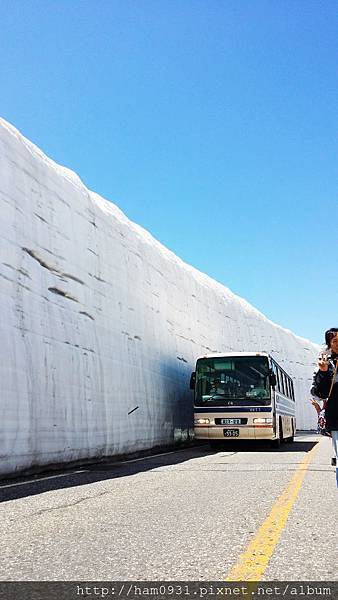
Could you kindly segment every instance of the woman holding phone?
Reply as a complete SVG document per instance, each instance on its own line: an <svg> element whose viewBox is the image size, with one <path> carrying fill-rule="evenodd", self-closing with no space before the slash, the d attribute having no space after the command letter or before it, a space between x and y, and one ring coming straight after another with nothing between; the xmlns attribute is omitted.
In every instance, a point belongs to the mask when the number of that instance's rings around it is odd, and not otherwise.
<svg viewBox="0 0 338 600"><path fill-rule="evenodd" d="M332 328L326 331L325 336L326 350L320 355L318 365L319 369L315 375L312 389L312 393L320 398L326 400L325 407L326 429L331 432L334 455L337 462L338 450L338 359L338 328ZM338 468L336 462L336 482L338 488Z"/></svg>

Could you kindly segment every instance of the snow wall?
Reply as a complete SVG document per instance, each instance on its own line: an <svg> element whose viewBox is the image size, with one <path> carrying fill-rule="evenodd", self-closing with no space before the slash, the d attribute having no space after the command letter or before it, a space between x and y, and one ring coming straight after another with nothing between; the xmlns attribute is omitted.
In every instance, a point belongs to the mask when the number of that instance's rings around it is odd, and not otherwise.
<svg viewBox="0 0 338 600"><path fill-rule="evenodd" d="M319 347L273 323L243 299L209 277L186 264L152 237L148 232L130 221L117 207L86 188L77 175L53 162L9 124L0 119L0 156L1 248L0 271L1 340L0 351L1 397L0 473L10 473L34 466L131 452L186 439L192 432L192 395L188 383L198 355L217 351L264 350L272 353L276 359L295 379L298 429L315 428L315 413L308 400L310 384Z"/></svg>

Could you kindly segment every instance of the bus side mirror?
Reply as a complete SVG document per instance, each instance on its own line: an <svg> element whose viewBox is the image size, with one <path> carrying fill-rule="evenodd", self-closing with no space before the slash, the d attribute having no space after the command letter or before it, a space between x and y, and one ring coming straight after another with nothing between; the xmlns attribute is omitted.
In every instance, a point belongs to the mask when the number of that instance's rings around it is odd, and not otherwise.
<svg viewBox="0 0 338 600"><path fill-rule="evenodd" d="M269 376L270 384L273 388L276 387L277 383L277 381L275 373L271 372Z"/></svg>
<svg viewBox="0 0 338 600"><path fill-rule="evenodd" d="M190 389L193 390L195 389L196 377L196 372L194 372L191 374L190 383Z"/></svg>

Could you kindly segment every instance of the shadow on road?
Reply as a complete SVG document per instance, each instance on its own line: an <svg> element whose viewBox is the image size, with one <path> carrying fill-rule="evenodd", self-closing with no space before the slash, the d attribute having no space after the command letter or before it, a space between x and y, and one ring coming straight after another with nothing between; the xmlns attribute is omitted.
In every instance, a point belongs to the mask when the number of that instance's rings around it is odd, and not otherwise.
<svg viewBox="0 0 338 600"><path fill-rule="evenodd" d="M220 441L218 447L213 448L213 452L226 451L231 451L236 450L236 452L250 452L254 453L260 451L275 453L287 452L291 453L300 452L309 452L317 443L317 441L294 441L293 443L287 442L282 443L279 449L272 448L269 442L252 440L245 440L231 441L225 440L227 441Z"/></svg>
<svg viewBox="0 0 338 600"><path fill-rule="evenodd" d="M193 459L224 452L235 454L242 452L254 453L261 452L271 452L272 454L304 452L308 452L316 445L317 441L296 441L292 443L285 443L277 450L271 448L267 442L247 441L230 441L226 440L217 450L210 448L208 443L202 443L198 445L164 454L149 456L126 462L112 461L106 461L67 470L63 467L60 471L50 471L17 479L3 480L0 484L0 502L14 500L60 489L64 489L122 477L130 476L155 469L164 466L174 466Z"/></svg>

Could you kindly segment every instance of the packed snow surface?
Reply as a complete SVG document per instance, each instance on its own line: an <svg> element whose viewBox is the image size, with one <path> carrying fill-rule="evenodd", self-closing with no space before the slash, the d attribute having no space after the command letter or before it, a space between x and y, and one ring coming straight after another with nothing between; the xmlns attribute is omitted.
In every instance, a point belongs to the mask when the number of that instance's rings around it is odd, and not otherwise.
<svg viewBox="0 0 338 600"><path fill-rule="evenodd" d="M9 124L0 118L0 152L1 248L0 271L1 343L0 347L1 401L0 472L7 473L32 466L136 451L186 438L192 430L192 395L188 383L197 356L213 352L266 350L294 377L297 397L297 426L302 429L313 428L317 419L309 400L309 387L318 350L318 346L273 323L247 302L206 275L186 264L152 237L149 233L129 220L117 207L86 188L77 175L53 162Z"/></svg>

